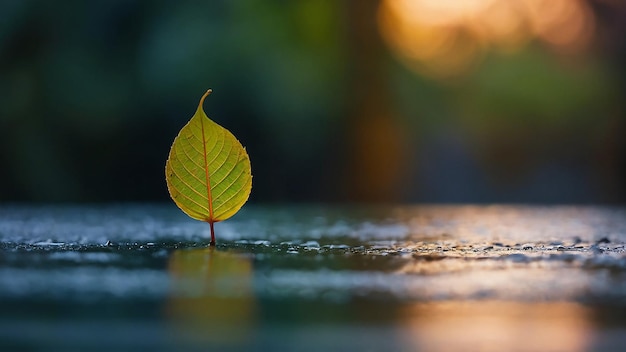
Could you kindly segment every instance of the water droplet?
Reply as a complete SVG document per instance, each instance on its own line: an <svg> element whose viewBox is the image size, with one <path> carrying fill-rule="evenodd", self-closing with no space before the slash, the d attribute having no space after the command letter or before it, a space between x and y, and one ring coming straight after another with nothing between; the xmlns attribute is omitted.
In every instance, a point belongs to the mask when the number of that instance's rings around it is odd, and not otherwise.
<svg viewBox="0 0 626 352"><path fill-rule="evenodd" d="M337 245L330 245L324 246L325 248L334 249L347 249L350 247L347 245L343 244L339 244Z"/></svg>
<svg viewBox="0 0 626 352"><path fill-rule="evenodd" d="M308 241L302 244L303 247L315 247L319 248L320 246L320 244L316 241Z"/></svg>

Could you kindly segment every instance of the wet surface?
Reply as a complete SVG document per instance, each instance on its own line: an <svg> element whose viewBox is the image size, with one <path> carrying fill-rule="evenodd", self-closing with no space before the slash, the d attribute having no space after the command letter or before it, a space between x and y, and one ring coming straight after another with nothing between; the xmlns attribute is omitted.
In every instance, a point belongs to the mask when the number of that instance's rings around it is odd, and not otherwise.
<svg viewBox="0 0 626 352"><path fill-rule="evenodd" d="M206 248L210 235L208 225L190 219L171 205L125 205L121 206L4 206L0 208L0 350L140 350L319 350L323 349L458 350L471 345L477 350L534 350L571 351L620 350L626 341L626 209L603 207L437 206L394 207L247 206L236 217L216 225L218 247Z"/></svg>

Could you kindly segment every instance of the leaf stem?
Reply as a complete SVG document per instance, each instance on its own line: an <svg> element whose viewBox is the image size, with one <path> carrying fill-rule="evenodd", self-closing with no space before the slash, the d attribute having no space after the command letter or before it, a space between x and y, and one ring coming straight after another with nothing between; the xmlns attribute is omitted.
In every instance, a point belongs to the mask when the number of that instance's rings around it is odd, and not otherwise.
<svg viewBox="0 0 626 352"><path fill-rule="evenodd" d="M209 244L212 247L214 247L216 244L214 232L214 223L213 221L209 221L210 228L211 234L211 240Z"/></svg>

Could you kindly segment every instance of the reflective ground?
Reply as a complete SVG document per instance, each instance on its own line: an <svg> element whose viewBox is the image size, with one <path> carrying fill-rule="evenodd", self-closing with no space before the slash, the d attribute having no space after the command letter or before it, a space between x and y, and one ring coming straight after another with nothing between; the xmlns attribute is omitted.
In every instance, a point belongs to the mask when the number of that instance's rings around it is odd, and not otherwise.
<svg viewBox="0 0 626 352"><path fill-rule="evenodd" d="M172 205L126 205L118 206L0 206L0 350L176 351L181 350L311 351L328 350L396 351L437 350L524 351L620 351L626 344L626 208L591 207L449 206L384 207L248 206L231 220L216 225L218 248L208 248L209 225L189 219Z"/></svg>

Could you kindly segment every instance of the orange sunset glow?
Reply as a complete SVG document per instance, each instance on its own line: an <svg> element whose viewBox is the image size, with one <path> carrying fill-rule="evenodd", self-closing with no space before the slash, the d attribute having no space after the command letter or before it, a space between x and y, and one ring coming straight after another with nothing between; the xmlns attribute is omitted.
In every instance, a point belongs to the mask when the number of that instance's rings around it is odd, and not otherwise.
<svg viewBox="0 0 626 352"><path fill-rule="evenodd" d="M480 61L482 55L491 50L507 53L516 51L533 42L539 42L560 53L579 53L587 49L594 34L595 18L587 3L580 0L383 0L378 12L379 26L383 37L394 53L409 67L419 73L433 77L450 77L465 73Z"/></svg>

